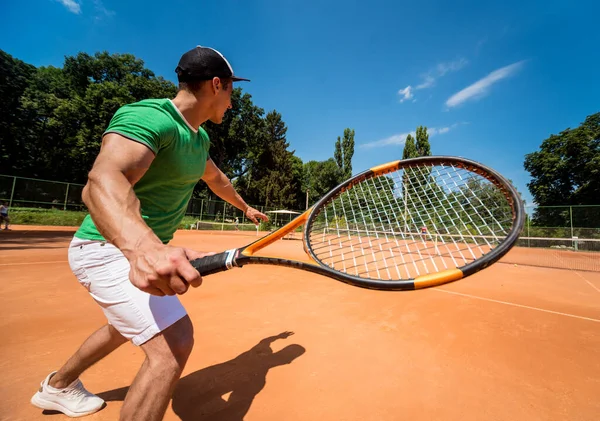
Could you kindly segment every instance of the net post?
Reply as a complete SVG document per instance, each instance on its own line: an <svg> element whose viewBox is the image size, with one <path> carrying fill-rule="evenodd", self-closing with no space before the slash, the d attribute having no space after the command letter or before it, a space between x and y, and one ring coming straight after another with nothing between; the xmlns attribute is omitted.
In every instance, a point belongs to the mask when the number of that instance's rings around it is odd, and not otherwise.
<svg viewBox="0 0 600 421"><path fill-rule="evenodd" d="M437 234L432 234L433 239L434 241L435 253L439 256L441 254L438 248L438 238L439 234L435 233Z"/></svg>

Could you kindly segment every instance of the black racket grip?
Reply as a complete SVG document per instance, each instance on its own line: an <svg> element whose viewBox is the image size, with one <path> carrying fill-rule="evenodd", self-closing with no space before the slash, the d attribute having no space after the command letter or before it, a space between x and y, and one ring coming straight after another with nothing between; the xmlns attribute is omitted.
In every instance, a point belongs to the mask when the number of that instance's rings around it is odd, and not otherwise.
<svg viewBox="0 0 600 421"><path fill-rule="evenodd" d="M190 261L191 265L203 276L214 274L231 269L233 266L231 254L237 250L229 250L224 252L213 255L207 256ZM229 258L229 264L227 263Z"/></svg>

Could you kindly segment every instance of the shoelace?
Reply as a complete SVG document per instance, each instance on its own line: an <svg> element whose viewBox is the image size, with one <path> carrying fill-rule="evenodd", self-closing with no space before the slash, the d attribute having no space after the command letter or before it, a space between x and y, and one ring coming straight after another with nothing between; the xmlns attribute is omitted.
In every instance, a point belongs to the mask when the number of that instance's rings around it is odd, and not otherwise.
<svg viewBox="0 0 600 421"><path fill-rule="evenodd" d="M61 393L69 397L74 399L82 397L87 397L91 395L91 393L86 390L80 380L78 380L74 385L68 388L64 389Z"/></svg>

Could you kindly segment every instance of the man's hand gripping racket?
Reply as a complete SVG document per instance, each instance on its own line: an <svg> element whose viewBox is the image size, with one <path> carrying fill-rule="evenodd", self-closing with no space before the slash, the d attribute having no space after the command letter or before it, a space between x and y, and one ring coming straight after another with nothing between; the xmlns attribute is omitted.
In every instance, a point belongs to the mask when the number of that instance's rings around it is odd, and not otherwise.
<svg viewBox="0 0 600 421"><path fill-rule="evenodd" d="M375 167L354 176L329 192L311 208L283 227L246 246L190 261L192 265L203 276L250 264L268 264L291 267L321 274L360 287L387 290L409 290L434 286L457 280L473 274L496 262L514 246L523 227L525 215L523 204L515 188L497 172L474 161L456 157L436 156L397 161ZM304 224L303 246L313 263L301 262L273 256L268 257L256 256L256 252L280 239Z"/></svg>

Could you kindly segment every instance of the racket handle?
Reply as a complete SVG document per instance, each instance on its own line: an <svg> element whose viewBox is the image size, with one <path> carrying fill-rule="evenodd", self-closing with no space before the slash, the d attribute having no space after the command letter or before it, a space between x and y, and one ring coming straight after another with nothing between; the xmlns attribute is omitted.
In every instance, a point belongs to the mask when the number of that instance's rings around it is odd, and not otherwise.
<svg viewBox="0 0 600 421"><path fill-rule="evenodd" d="M189 261L192 265L200 274L202 276L210 275L231 269L235 264L234 259L237 249L229 250L218 254L207 256Z"/></svg>

